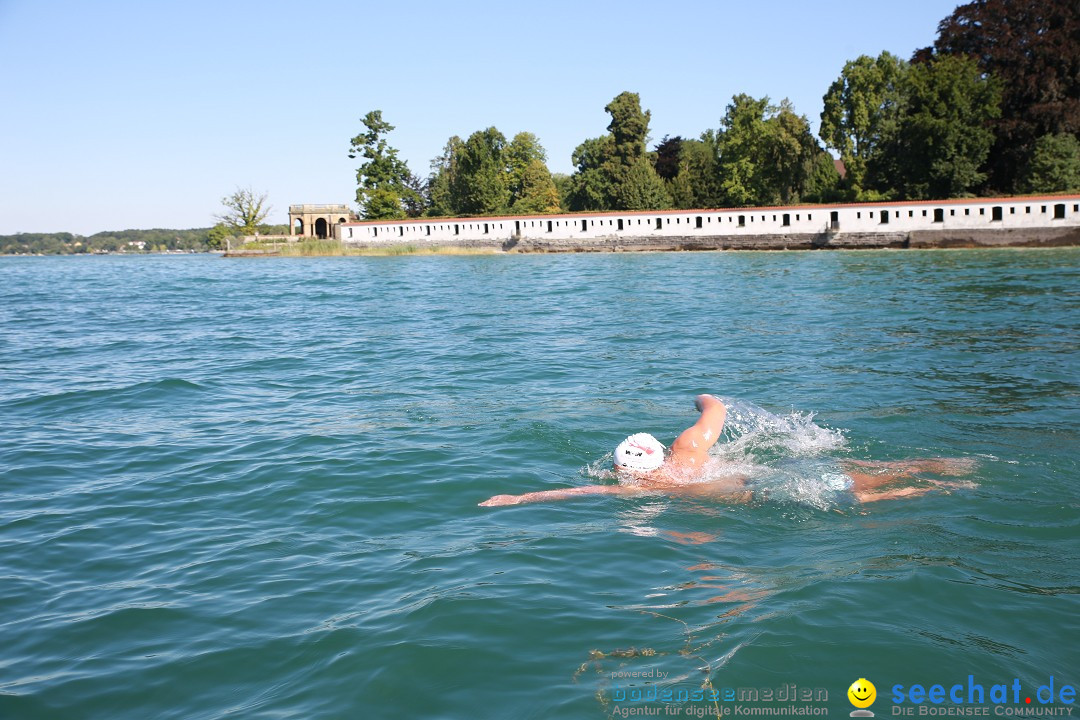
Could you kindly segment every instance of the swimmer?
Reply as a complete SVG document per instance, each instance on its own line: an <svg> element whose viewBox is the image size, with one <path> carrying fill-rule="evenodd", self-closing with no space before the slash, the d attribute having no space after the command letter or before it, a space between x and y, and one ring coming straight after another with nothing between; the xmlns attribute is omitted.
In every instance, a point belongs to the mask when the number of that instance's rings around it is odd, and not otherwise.
<svg viewBox="0 0 1080 720"><path fill-rule="evenodd" d="M488 507L567 499L584 495L634 495L657 493L704 496L728 502L748 503L754 495L746 486L746 477L734 472L726 476L712 467L707 482L701 479L710 460L708 450L719 440L726 418L726 406L715 396L704 394L695 398L695 407L700 413L697 422L679 435L668 450L652 435L641 433L629 436L615 448L614 469L619 480L618 485L592 485L527 493L520 495L496 495L478 505ZM974 462L968 459L932 458L896 462L840 461L847 478L847 488L860 503L922 495L934 487L903 487L888 489L883 487L925 473L944 475L964 475L974 471ZM928 480L933 486L945 488L964 486L962 484Z"/></svg>
<svg viewBox="0 0 1080 720"><path fill-rule="evenodd" d="M745 478L736 475L714 482L704 483L698 482L708 460L708 450L719 440L726 418L726 407L717 397L705 394L695 398L695 406L700 415L696 423L678 436L666 453L663 445L649 433L639 433L628 437L616 447L613 467L621 482L617 485L594 485L513 495L497 495L479 505L486 507L565 499L581 495L630 495L656 491L680 491L725 496L731 500L744 502L750 500L750 493L745 490Z"/></svg>

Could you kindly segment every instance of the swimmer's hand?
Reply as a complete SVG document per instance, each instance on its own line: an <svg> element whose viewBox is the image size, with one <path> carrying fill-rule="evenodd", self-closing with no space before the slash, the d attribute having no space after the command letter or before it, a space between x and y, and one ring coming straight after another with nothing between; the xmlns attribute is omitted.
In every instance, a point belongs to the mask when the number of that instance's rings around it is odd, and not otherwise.
<svg viewBox="0 0 1080 720"><path fill-rule="evenodd" d="M703 413L705 409L713 405L718 405L723 406L723 404L716 396L709 394L700 394L695 399L695 409Z"/></svg>
<svg viewBox="0 0 1080 720"><path fill-rule="evenodd" d="M483 502L479 503L479 507L490 507L512 505L521 504L523 501L521 496L509 495L504 494L494 496Z"/></svg>

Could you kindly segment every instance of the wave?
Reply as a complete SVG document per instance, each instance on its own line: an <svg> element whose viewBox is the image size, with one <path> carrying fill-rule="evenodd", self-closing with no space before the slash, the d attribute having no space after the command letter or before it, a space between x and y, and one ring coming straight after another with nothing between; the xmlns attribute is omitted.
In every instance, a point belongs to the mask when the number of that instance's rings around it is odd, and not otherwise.
<svg viewBox="0 0 1080 720"><path fill-rule="evenodd" d="M133 404L153 404L174 402L178 397L206 391L207 387L198 383L178 378L166 378L158 380L141 382L115 387L74 390L20 398L7 403L8 409L21 410L32 410L36 413L53 413L62 414L99 408L106 404L113 407L128 408Z"/></svg>

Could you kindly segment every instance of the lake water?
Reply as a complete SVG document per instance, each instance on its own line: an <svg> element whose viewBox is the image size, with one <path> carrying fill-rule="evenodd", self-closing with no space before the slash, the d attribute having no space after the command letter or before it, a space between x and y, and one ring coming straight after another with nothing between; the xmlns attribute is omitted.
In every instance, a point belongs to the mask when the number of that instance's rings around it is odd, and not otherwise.
<svg viewBox="0 0 1080 720"><path fill-rule="evenodd" d="M648 713L687 717L789 703L696 700L691 694L730 688L824 690L815 706L846 718L848 685L862 677L877 685L876 715L892 715L893 686L969 684L1021 684L1020 710L1040 685L1080 685L1080 250L641 254L228 260L212 256L7 258L0 261L0 718L606 718ZM729 399L734 413L720 449L768 467L793 467L747 505L667 497L597 497L504 508L477 508L488 496L604 482L613 447L630 432L649 431L667 444L694 419L693 396L704 391ZM975 459L974 487L861 506L819 490L797 470L831 458L890 460L937 456Z"/></svg>

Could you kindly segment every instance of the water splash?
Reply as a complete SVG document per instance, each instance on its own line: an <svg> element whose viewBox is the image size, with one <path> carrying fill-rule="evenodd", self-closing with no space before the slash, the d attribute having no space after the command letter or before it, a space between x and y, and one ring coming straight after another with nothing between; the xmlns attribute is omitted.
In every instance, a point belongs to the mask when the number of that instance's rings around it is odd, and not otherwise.
<svg viewBox="0 0 1080 720"><path fill-rule="evenodd" d="M711 451L717 460L711 473L735 471L744 476L758 499L792 503L824 510L832 509L845 502L849 482L834 455L847 446L847 439L841 431L824 427L814 422L814 414L792 411L785 415L778 415L747 401L734 398L721 398L728 410L727 419L721 440Z"/></svg>
<svg viewBox="0 0 1080 720"><path fill-rule="evenodd" d="M728 409L727 418L720 442L713 448L713 454L726 459L754 458L760 462L767 462L788 457L814 457L843 449L848 442L842 432L817 425L814 421L814 413L802 413L792 410L788 415L778 415L747 401L730 398L720 398Z"/></svg>

